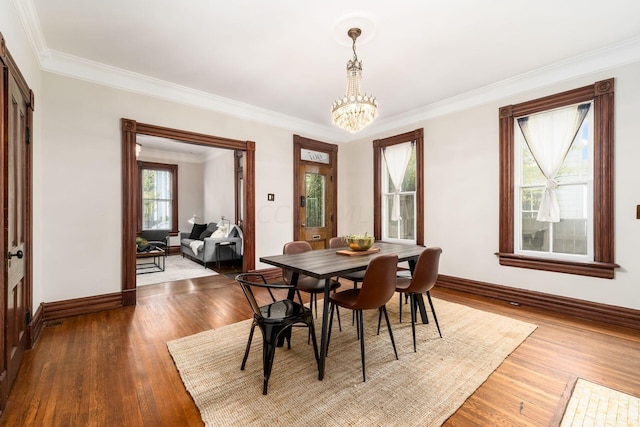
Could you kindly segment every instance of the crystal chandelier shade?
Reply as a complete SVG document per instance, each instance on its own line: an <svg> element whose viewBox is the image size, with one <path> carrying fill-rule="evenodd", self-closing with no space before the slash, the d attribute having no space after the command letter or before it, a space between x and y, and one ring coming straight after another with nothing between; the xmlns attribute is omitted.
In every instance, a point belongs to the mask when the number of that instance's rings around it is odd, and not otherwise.
<svg viewBox="0 0 640 427"><path fill-rule="evenodd" d="M332 105L331 110L333 123L339 127L351 133L356 133L371 123L377 116L377 102L374 96L362 94L361 88L362 70L362 62L358 60L356 52L355 44L357 37L361 35L361 30L357 28L353 28L348 31L349 36L353 41L353 59L348 61L347 66L347 85L345 96L335 101Z"/></svg>

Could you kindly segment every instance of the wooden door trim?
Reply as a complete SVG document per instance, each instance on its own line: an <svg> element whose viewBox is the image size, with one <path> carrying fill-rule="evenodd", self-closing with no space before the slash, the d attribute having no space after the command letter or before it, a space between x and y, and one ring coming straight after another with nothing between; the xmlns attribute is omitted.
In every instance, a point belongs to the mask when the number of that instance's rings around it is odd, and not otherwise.
<svg viewBox="0 0 640 427"><path fill-rule="evenodd" d="M331 236L336 236L338 227L337 203L338 195L338 145L327 143L299 136L300 135L293 135L293 157L294 161L293 168L293 183L294 187L293 196L293 232L294 240L298 240L298 235L301 225L301 220L297 214L297 209L301 194L300 193L299 170L302 163L316 164L317 163L303 161L300 157L300 151L302 148L325 152L329 154L330 158L330 162L328 166L332 169L332 181L333 199L331 209L333 216L331 231Z"/></svg>
<svg viewBox="0 0 640 427"><path fill-rule="evenodd" d="M141 123L131 119L121 118L122 146L123 207L122 214L122 297L123 305L136 305L135 247L136 227L136 209L138 196L137 175L137 165L135 153L136 135L140 134L167 138L194 144L240 151L244 152L246 157L243 177L245 184L245 197L244 204L245 210L243 228L243 271L249 271L255 268L255 142L236 140L182 130Z"/></svg>

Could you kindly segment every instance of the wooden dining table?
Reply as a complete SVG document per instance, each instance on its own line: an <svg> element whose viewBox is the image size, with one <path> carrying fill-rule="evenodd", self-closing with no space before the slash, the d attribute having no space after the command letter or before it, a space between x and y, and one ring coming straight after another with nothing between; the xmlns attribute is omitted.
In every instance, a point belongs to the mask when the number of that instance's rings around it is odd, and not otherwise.
<svg viewBox="0 0 640 427"><path fill-rule="evenodd" d="M375 242L373 247L381 249L377 252L361 255L349 255L339 254L337 249L323 249L294 254L286 254L261 257L260 262L292 271L292 285L296 284L300 274L316 278L325 281L322 317L319 369L318 379L322 380L324 376L327 344L329 317L329 302L331 278L366 269L371 260L381 255L390 254L397 254L399 262L408 261L411 272L413 272L417 258L424 250L424 246L382 242ZM419 297L417 302L423 323L428 323L424 301Z"/></svg>

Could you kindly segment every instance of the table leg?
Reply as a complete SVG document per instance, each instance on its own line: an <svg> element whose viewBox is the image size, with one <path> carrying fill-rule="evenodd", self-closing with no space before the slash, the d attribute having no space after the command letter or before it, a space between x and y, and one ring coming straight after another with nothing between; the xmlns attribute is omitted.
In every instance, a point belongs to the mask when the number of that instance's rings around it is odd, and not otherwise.
<svg viewBox="0 0 640 427"><path fill-rule="evenodd" d="M325 369L325 358L327 350L328 327L329 319L329 302L331 283L331 278L325 279L325 284L323 306L323 310L320 351L319 370L318 380L323 380Z"/></svg>

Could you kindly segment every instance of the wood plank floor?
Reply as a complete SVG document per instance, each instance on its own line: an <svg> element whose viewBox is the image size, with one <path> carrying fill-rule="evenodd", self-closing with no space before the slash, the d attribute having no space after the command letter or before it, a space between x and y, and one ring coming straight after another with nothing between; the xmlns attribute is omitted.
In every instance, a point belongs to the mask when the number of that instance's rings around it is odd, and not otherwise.
<svg viewBox="0 0 640 427"><path fill-rule="evenodd" d="M45 326L35 347L26 353L6 409L0 418L0 426L202 426L198 411L184 387L166 348L167 341L249 318L251 313L240 289L233 280L222 275L138 288L138 306L71 318ZM553 426L558 424L576 378L581 377L635 395L640 395L640 331L585 321L457 292L435 288L433 296L537 324L538 328L489 378L447 422L445 426ZM445 335L447 325L441 325Z"/></svg>

